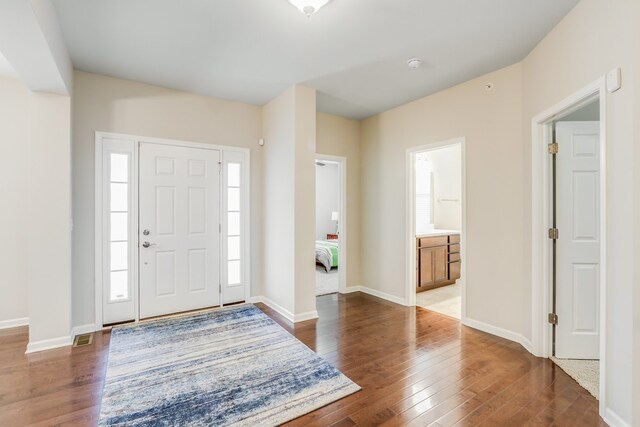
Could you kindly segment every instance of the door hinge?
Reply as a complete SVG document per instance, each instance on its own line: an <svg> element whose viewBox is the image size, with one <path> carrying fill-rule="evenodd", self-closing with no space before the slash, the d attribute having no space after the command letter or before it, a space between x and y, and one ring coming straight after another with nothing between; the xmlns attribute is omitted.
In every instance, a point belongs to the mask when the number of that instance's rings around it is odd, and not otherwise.
<svg viewBox="0 0 640 427"><path fill-rule="evenodd" d="M221 223L219 223L219 234L221 234Z"/></svg>
<svg viewBox="0 0 640 427"><path fill-rule="evenodd" d="M548 144L548 150L549 154L557 154L559 150L559 146L558 143L554 143L556 142Z"/></svg>
<svg viewBox="0 0 640 427"><path fill-rule="evenodd" d="M552 325L557 325L558 323L558 315L554 313L549 313L548 316L548 323Z"/></svg>
<svg viewBox="0 0 640 427"><path fill-rule="evenodd" d="M221 293L221 284L219 284L219 293Z"/></svg>
<svg viewBox="0 0 640 427"><path fill-rule="evenodd" d="M556 228L550 228L548 231L548 233L549 239L553 240L557 240L559 237L559 230Z"/></svg>

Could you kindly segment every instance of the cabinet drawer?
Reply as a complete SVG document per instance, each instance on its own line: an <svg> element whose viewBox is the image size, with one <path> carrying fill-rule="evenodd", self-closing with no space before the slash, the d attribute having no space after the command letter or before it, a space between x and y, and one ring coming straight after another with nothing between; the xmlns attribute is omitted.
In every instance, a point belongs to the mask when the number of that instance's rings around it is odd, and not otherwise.
<svg viewBox="0 0 640 427"><path fill-rule="evenodd" d="M451 262L460 261L461 257L459 252L455 252L457 253L449 253L449 262Z"/></svg>
<svg viewBox="0 0 640 427"><path fill-rule="evenodd" d="M449 252L452 253L459 253L460 251L460 244L450 244L449 247Z"/></svg>
<svg viewBox="0 0 640 427"><path fill-rule="evenodd" d="M456 234L457 235L450 235L449 238L449 243L459 243L460 241L460 235Z"/></svg>
<svg viewBox="0 0 640 427"><path fill-rule="evenodd" d="M455 261L457 262L453 262L449 263L449 272L448 270L449 276L449 280L455 280L460 278L461 276L461 262L459 261Z"/></svg>
<svg viewBox="0 0 640 427"><path fill-rule="evenodd" d="M448 244L448 236L439 236L435 237L427 237L419 238L419 247L426 247L443 246Z"/></svg>

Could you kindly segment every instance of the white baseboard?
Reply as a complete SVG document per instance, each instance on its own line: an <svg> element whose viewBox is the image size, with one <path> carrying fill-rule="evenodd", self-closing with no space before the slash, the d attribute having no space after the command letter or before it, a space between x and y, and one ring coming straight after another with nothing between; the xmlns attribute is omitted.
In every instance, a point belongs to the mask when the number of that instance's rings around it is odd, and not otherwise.
<svg viewBox="0 0 640 427"><path fill-rule="evenodd" d="M0 330L5 329L23 326L27 326L29 324L29 320L28 316L23 318L10 319L8 320L0 321Z"/></svg>
<svg viewBox="0 0 640 427"><path fill-rule="evenodd" d="M87 325L82 325L74 327L72 330L72 339L75 339L75 336L85 334L92 333L96 331L96 329L95 324L85 324Z"/></svg>
<svg viewBox="0 0 640 427"><path fill-rule="evenodd" d="M309 320L317 319L318 317L318 312L315 310L304 313L302 313L294 315L294 323L296 323Z"/></svg>
<svg viewBox="0 0 640 427"><path fill-rule="evenodd" d="M70 336L66 336L50 339L33 342L29 342L26 350L25 354L28 354L41 351L53 349L61 347L70 346L73 342L73 337L69 335Z"/></svg>
<svg viewBox="0 0 640 427"><path fill-rule="evenodd" d="M604 421L611 427L631 427L631 424L622 419L620 416L609 408L605 408L604 414L601 415Z"/></svg>
<svg viewBox="0 0 640 427"><path fill-rule="evenodd" d="M465 318L461 320L462 324L469 327L515 342L523 346L527 351L531 352L532 346L531 342L521 334L502 328L469 318Z"/></svg>
<svg viewBox="0 0 640 427"><path fill-rule="evenodd" d="M383 299L387 300L391 302L405 306L408 306L406 299L402 298L374 289L363 286L360 286L359 289L361 292Z"/></svg>
<svg viewBox="0 0 640 427"><path fill-rule="evenodd" d="M343 294L347 294L361 291L361 286L350 286L352 287L347 287L342 290L339 291L339 293Z"/></svg>
<svg viewBox="0 0 640 427"><path fill-rule="evenodd" d="M249 299L249 302L254 303L262 303L268 306L277 312L284 317L290 322L295 323L318 318L318 314L315 310L295 315L288 310L266 297L262 296L254 296Z"/></svg>

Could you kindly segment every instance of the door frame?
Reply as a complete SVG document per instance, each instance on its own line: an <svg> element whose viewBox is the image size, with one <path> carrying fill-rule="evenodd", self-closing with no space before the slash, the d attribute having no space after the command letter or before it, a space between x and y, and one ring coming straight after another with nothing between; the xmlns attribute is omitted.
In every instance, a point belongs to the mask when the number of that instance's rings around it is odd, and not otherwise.
<svg viewBox="0 0 640 427"><path fill-rule="evenodd" d="M348 264L347 254L348 246L348 232L347 209L347 158L342 156L329 155L316 153L315 160L323 160L338 163L338 173L340 193L339 196L339 227L340 235L338 243L338 249L339 253L338 260L339 265L338 269L339 287L338 292L344 294L347 288L346 284Z"/></svg>
<svg viewBox="0 0 640 427"><path fill-rule="evenodd" d="M251 297L251 253L250 246L251 242L250 199L251 190L250 183L250 149L232 146L141 136L99 131L95 131L95 178L94 182L95 194L94 226L95 232L95 253L94 276L95 280L94 293L95 320L94 329L98 331L103 330L103 272L104 264L103 252L104 244L103 237L106 224L102 219L104 197L103 190L103 140L108 138L131 142L132 147L133 159L131 172L133 177L133 194L134 206L132 206L133 230L139 230L139 219L138 215L139 199L138 189L139 167L138 163L140 143L145 143L212 150L219 150L221 166L224 162L224 152L231 152L242 153L244 157L244 165L243 178L246 188L241 197L245 212L241 217L244 232L242 257L244 261L243 270L245 281L245 301L249 301ZM135 255L132 269L134 276L132 287L132 296L134 300L134 322L140 322L139 277L139 257ZM131 238L131 244L133 248L139 249L139 233L133 232ZM221 267L219 274L222 274L222 264L224 260L222 250L224 233L221 233L219 252ZM220 190L222 195L224 180L220 179ZM221 290L220 299L220 306L222 306L223 296ZM221 216L223 207L221 201L220 206ZM222 225L222 215L220 219Z"/></svg>
<svg viewBox="0 0 640 427"><path fill-rule="evenodd" d="M603 414L606 407L606 379L605 375L606 343L606 292L607 286L606 271L606 137L606 78L602 77L539 114L532 119L532 139L531 166L532 170L531 193L531 207L532 229L531 242L532 336L532 353L538 357L550 358L552 333L547 317L552 307L551 246L547 233L551 223L551 211L550 194L551 190L550 163L547 147L552 138L552 125L555 118L564 116L598 99L600 103L600 230L600 255L599 350L600 354L599 375L600 414Z"/></svg>
<svg viewBox="0 0 640 427"><path fill-rule="evenodd" d="M406 152L406 203L405 228L406 244L405 248L406 270L405 296L406 306L416 306L416 242L415 219L415 171L414 167L416 154L457 145L461 147L461 226L460 235L461 239L460 254L462 260L460 281L461 287L461 323L465 323L467 318L466 311L466 275L467 256L466 189L466 137L459 137L443 141L431 143L420 146L408 148Z"/></svg>

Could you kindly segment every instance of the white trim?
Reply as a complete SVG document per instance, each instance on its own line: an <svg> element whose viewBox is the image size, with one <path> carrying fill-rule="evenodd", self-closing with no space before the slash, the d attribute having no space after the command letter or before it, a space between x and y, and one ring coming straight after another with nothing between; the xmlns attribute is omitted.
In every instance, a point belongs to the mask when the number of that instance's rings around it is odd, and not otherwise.
<svg viewBox="0 0 640 427"><path fill-rule="evenodd" d="M349 286L351 287L346 287L342 290L338 291L342 294L347 294L361 291L361 286Z"/></svg>
<svg viewBox="0 0 640 427"><path fill-rule="evenodd" d="M604 412L600 415L605 423L612 427L631 427L631 424L627 423L623 418L609 408L605 408Z"/></svg>
<svg viewBox="0 0 640 427"><path fill-rule="evenodd" d="M405 306L410 306L406 299L380 291L376 289L369 288L364 286L359 286L359 291L397 304Z"/></svg>
<svg viewBox="0 0 640 427"><path fill-rule="evenodd" d="M23 326L28 326L29 324L29 320L28 316L23 318L19 318L11 319L0 321L0 330L5 329L18 327Z"/></svg>
<svg viewBox="0 0 640 427"><path fill-rule="evenodd" d="M251 153L249 148L222 145L196 142L185 141L162 138L151 137L136 135L124 134L100 131L96 131L96 136L124 139L132 139L139 143L142 142L166 145L170 145L193 148L207 149L211 150L228 151Z"/></svg>
<svg viewBox="0 0 640 427"><path fill-rule="evenodd" d="M132 141L133 146L134 158L132 176L136 180L132 182L135 203L132 209L135 219L134 229L138 230L138 205L139 201L138 192L138 162L140 142L220 151L222 157L225 152L243 153L246 167L244 177L247 188L244 201L247 207L242 215L245 226L246 239L250 239L251 228L250 213L250 164L251 150L247 148L220 145L141 136L107 132L95 131L95 157L94 161L95 171L94 189L95 193L95 269L94 273L95 287L95 322L93 327L95 331L103 330L103 235L104 235L102 214L104 201L103 186L103 139L108 138ZM139 314L138 256L131 265L135 276L132 290L135 308L135 322L140 321ZM246 269L245 300L250 300L251 281L250 272L251 258L250 241L245 246L246 251L244 264ZM138 232L133 233L132 247L138 248ZM222 263L222 251L220 251L221 263Z"/></svg>
<svg viewBox="0 0 640 427"><path fill-rule="evenodd" d="M303 322L304 321L316 319L318 318L318 312L315 310L304 313L297 314L294 316L294 320L293 323Z"/></svg>
<svg viewBox="0 0 640 427"><path fill-rule="evenodd" d="M461 237L460 252L462 261L461 270L461 278L457 280L461 285L461 321L466 320L466 281L467 277L466 270L467 261L466 216L466 158L465 154L466 146L466 137L460 137L406 149L406 210L405 215L406 257L406 280L405 284L406 306L416 306L416 257L415 206L414 160L417 153L458 145L461 149L461 226L460 233Z"/></svg>
<svg viewBox="0 0 640 427"><path fill-rule="evenodd" d="M318 317L318 312L314 310L309 312L294 315L288 310L284 308L270 299L266 297L262 296L254 296L249 299L249 303L261 303L266 305L277 312L287 320L292 323L296 323L308 320L317 319Z"/></svg>
<svg viewBox="0 0 640 427"><path fill-rule="evenodd" d="M527 351L531 352L531 342L526 337L519 333L492 325L476 320L467 317L461 322L465 326L503 338L521 344Z"/></svg>
<svg viewBox="0 0 640 427"><path fill-rule="evenodd" d="M327 155L317 153L315 157L319 160L324 160L338 163L338 170L340 185L339 218L339 232L340 232L338 244L339 254L338 266L339 292L342 294L347 287L347 277L348 261L347 257L348 245L347 194L347 158L342 156Z"/></svg>
<svg viewBox="0 0 640 427"><path fill-rule="evenodd" d="M549 241L547 237L547 230L549 226L549 192L550 186L547 145L551 141L550 123L556 118L568 114L597 99L600 103L600 227L601 232L600 253L600 357L599 414L603 418L608 410L606 404L606 292L607 288L606 275L606 164L606 93L606 79L604 76L541 113L532 118L532 148L531 156L532 176L531 185L532 197L531 201L532 235L531 259L532 265L531 287L532 291L532 353L537 356L548 358L550 354L551 328L547 321L547 315L550 311L551 298L550 285L551 274Z"/></svg>
<svg viewBox="0 0 640 427"><path fill-rule="evenodd" d="M63 347L69 346L73 343L73 339L71 335L65 336L56 338L38 341L28 343L25 354L29 354L31 353Z"/></svg>
<svg viewBox="0 0 640 427"><path fill-rule="evenodd" d="M86 325L81 325L73 327L71 335L72 339L76 339L74 338L78 335L92 333L98 330L100 330L103 328L97 329L96 328L95 324L84 324Z"/></svg>
<svg viewBox="0 0 640 427"><path fill-rule="evenodd" d="M260 302L261 302L277 312L290 322L294 322L294 315L288 310L266 297L262 296Z"/></svg>

